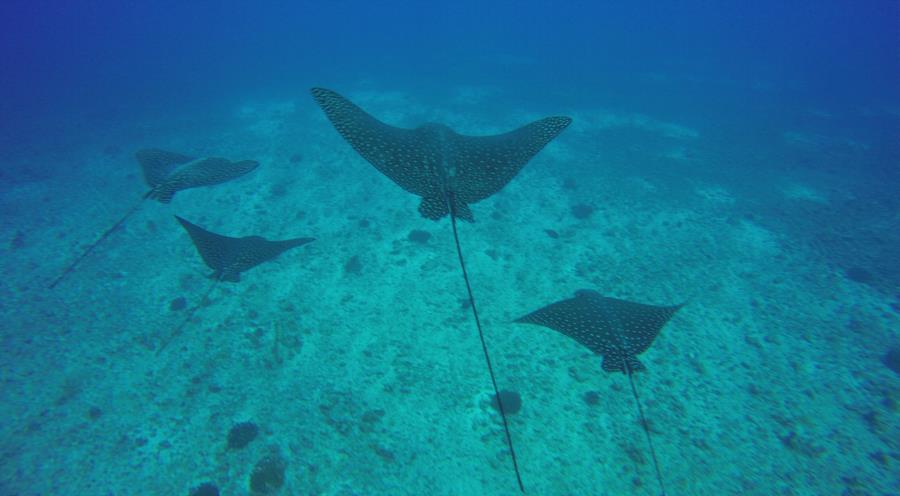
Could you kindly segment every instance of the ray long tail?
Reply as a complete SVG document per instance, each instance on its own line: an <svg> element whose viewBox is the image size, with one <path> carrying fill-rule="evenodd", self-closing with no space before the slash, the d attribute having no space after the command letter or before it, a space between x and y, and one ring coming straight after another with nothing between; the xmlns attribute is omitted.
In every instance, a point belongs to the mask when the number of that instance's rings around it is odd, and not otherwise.
<svg viewBox="0 0 900 496"><path fill-rule="evenodd" d="M448 201L450 212L451 221L458 258L468 294L470 305L478 331L483 353L492 384L495 396L500 412L504 429L506 441L511 454L511 458L519 489L524 494L525 490L518 465L516 454L513 445L510 431L504 407L497 384L491 361L473 295L460 245L457 227L455 208L452 201Z"/></svg>
<svg viewBox="0 0 900 496"><path fill-rule="evenodd" d="M666 492L660 468L652 440L649 428L645 418L640 400L633 378L633 372L626 360L625 366L632 392L636 402L642 426L645 433L651 455L661 492L661 496L666 496Z"/></svg>
<svg viewBox="0 0 900 496"><path fill-rule="evenodd" d="M183 319L179 325L161 344L156 353L158 355L178 336L200 307L202 307L204 302L212 291L214 290L221 278L216 278L210 285L199 301L189 312L187 316Z"/></svg>
<svg viewBox="0 0 900 496"><path fill-rule="evenodd" d="M85 259L96 247L123 224L143 203L146 197L142 197L140 201L133 206L113 225L109 228L89 246L47 287L52 290Z"/></svg>

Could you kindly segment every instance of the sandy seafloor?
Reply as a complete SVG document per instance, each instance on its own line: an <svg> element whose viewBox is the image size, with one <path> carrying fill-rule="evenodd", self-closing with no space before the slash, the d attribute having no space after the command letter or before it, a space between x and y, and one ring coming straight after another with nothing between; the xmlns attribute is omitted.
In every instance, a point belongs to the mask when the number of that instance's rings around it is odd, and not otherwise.
<svg viewBox="0 0 900 496"><path fill-rule="evenodd" d="M418 202L367 164L338 135L302 89L295 99L239 101L215 127L196 119L123 123L122 133L92 136L73 152L35 146L23 160L70 172L5 186L2 196L2 315L0 495L184 495L201 482L214 481L224 495L246 494L254 463L276 452L287 463L283 495L516 494L516 487L473 321L467 308L448 218L434 223L417 215ZM575 123L539 154L501 193L472 206L477 222L460 224L462 245L501 388L520 392L524 403L510 425L529 495L658 494L658 488L626 377L601 373L599 359L548 328L512 324L510 320L586 287L623 299L659 304L686 302L642 359L649 369L636 377L670 495L887 495L900 493L900 378L881 361L898 339L898 200L858 194L846 170L878 160L870 141L791 126L769 129L766 150L718 129L603 108L559 109ZM45 285L145 192L132 152L143 147L261 161L260 170L228 184L180 192L169 206L149 201L54 291ZM469 135L501 132L552 113L505 106L500 88L461 88L455 100L436 102L364 85L334 87L386 122L403 126L437 120ZM240 284L220 284L180 335L158 356L154 350L186 314L169 308L178 296L195 305L207 287L209 272L172 216L176 213L217 233L282 238L313 235L318 240L245 273ZM260 425L260 436L240 451L225 449L228 430L242 420ZM830 109L808 109L814 119L840 121ZM425 244L407 239L413 229L432 234ZM580 203L595 208L581 220L571 210ZM896 121L890 109L856 109ZM594 406L584 401L587 392L600 393ZM350 258L358 257L359 271L346 270Z"/></svg>

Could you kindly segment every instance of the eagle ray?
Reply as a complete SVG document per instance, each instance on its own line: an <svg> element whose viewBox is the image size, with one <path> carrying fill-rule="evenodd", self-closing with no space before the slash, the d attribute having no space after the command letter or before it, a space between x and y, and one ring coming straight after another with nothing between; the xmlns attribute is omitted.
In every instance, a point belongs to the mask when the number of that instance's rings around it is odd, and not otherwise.
<svg viewBox="0 0 900 496"><path fill-rule="evenodd" d="M502 420L507 443L520 492L525 492L514 449L506 415L475 303L459 240L457 220L475 221L469 205L489 197L503 188L527 162L571 123L571 118L562 116L544 118L504 134L489 136L464 136L442 124L428 123L413 129L404 129L385 124L334 91L322 88L312 88L311 94L340 135L368 162L403 189L422 198L418 210L423 217L433 220L449 215L460 266L485 360Z"/></svg>
<svg viewBox="0 0 900 496"><path fill-rule="evenodd" d="M647 369L636 357L647 350L667 322L684 305L664 306L653 306L602 296L597 291L583 289L576 292L575 297L550 304L514 321L516 323L532 324L547 327L570 337L602 358L602 369L606 372L621 372L627 374L650 451L662 495L666 494L663 479L648 426L633 378L633 372Z"/></svg>
<svg viewBox="0 0 900 496"><path fill-rule="evenodd" d="M315 241L315 238L303 237L284 240L272 241L259 236L251 236L236 238L213 233L176 215L175 217L188 234L196 249L206 265L214 271L208 276L213 280L198 304L193 307L179 325L161 345L157 350L157 354L161 353L168 345L183 329L220 281L231 282L239 282L241 273L267 261L271 260L288 250Z"/></svg>

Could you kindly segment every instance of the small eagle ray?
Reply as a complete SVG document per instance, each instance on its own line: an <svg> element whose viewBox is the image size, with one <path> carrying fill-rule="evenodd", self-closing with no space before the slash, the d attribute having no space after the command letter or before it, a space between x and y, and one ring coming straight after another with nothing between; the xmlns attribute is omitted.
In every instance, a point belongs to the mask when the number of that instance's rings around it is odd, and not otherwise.
<svg viewBox="0 0 900 496"><path fill-rule="evenodd" d="M198 303L192 308L178 326L163 342L157 350L157 354L161 353L168 345L183 329L220 281L231 282L239 282L241 273L267 261L272 260L287 250L315 241L315 238L306 237L275 241L268 240L257 235L237 238L213 233L176 215L176 219L189 235L197 251L207 266L214 271L209 277L214 280Z"/></svg>
<svg viewBox="0 0 900 496"><path fill-rule="evenodd" d="M146 184L152 188L145 194L146 198L156 199L162 203L169 203L177 192L187 189L223 183L249 173L258 167L259 163L252 160L232 161L218 157L201 158L195 159L179 154L157 149L146 149L136 152L136 158L141 166Z"/></svg>
<svg viewBox="0 0 900 496"><path fill-rule="evenodd" d="M420 197L419 213L425 218L438 220L449 214L461 271L466 285L470 306L478 331L483 353L504 427L504 431L519 489L525 491L519 470L502 399L500 395L474 299L459 241L456 218L471 222L475 220L469 206L498 192L516 175L527 162L571 123L571 118L562 116L544 118L504 134L489 136L463 136L443 124L429 123L413 129L398 128L381 122L336 92L322 88L312 88L312 95L339 134L368 162L403 189Z"/></svg>
<svg viewBox="0 0 900 496"><path fill-rule="evenodd" d="M251 160L245 160L233 162L223 158L216 157L195 159L185 155L158 149L143 149L135 152L135 157L141 167L145 182L151 189L114 224L104 232L90 245L48 286L52 289L57 285L104 240L123 224L142 204L145 199L154 199L162 203L169 203L177 192L187 189L218 184L231 180L249 173L259 166L258 162Z"/></svg>
<svg viewBox="0 0 900 496"><path fill-rule="evenodd" d="M209 277L213 279L230 282L240 282L240 273L250 269L262 263L273 259L285 251L315 241L315 238L306 237L275 241L271 241L259 236L250 236L238 238L225 236L208 231L178 216L174 216L189 235L198 252L206 265L214 271Z"/></svg>
<svg viewBox="0 0 900 496"><path fill-rule="evenodd" d="M647 369L636 357L647 350L665 325L683 305L657 306L636 303L603 296L594 290L578 290L575 297L550 304L518 319L513 322L544 326L570 337L602 358L602 369L607 372L622 372L628 376L641 421L649 446L661 491L665 496L665 488L649 430L632 376L634 372Z"/></svg>

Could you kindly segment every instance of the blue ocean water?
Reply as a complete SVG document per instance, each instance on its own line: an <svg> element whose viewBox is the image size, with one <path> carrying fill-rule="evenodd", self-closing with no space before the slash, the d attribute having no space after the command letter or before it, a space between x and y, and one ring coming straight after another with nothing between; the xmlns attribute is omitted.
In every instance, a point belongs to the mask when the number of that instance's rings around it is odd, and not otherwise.
<svg viewBox="0 0 900 496"><path fill-rule="evenodd" d="M684 304L640 358L647 370L633 374L668 495L900 495L900 10L898 1L743 2L413 2L67 2L11 0L0 4L0 317L0 496L172 494L517 494L519 490L447 218L431 221L418 214L419 201L374 168L339 134L308 92L312 87L332 88L387 124L407 128L438 121L465 135L496 135L548 116L569 116L573 121L498 192L470 206L475 222L459 222L460 242L499 388L520 401L506 416L523 483L529 494L660 494L658 480L627 376L602 371L600 357L558 332L511 321L584 288L621 300L657 305ZM259 169L220 184L181 191L168 203L141 200L148 188L134 153L145 149L259 162ZM210 268L173 215L229 237L317 238L242 273L239 282L209 282ZM52 289L47 286L132 208L131 213Z"/></svg>

